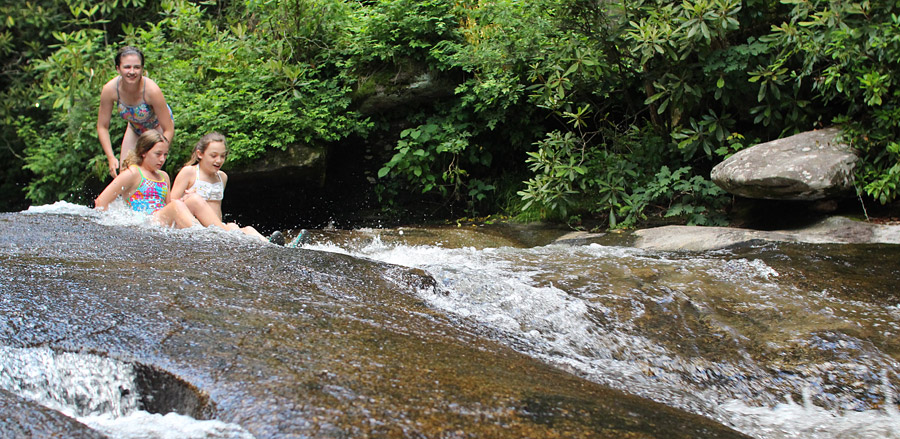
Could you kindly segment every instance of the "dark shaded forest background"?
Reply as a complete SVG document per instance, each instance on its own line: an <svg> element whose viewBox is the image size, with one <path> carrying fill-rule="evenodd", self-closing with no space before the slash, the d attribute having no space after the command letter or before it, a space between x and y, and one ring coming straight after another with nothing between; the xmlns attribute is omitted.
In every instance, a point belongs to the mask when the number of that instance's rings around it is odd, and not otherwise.
<svg viewBox="0 0 900 439"><path fill-rule="evenodd" d="M131 44L144 50L146 74L159 83L176 117L176 136L167 170L175 173L198 137L215 130L227 134L231 153L227 169L240 169L271 152L301 145L329 149L349 166L368 168L367 191L383 213L415 208L446 216L506 215L524 220L599 221L606 227L633 227L660 217L687 224L724 224L731 198L708 180L712 166L744 147L803 131L839 124L862 159L855 178L861 203L887 205L897 198L900 175L900 1L708 0L660 1L509 0L505 1L173 0L6 0L0 8L0 210L7 211L63 200L90 205L93 189L109 181L95 129L100 87L115 75L113 56L119 47ZM371 97L425 86L427 97L387 108L370 105ZM114 117L113 145L119 144L125 123ZM343 151L349 145L367 145L364 155Z"/></svg>

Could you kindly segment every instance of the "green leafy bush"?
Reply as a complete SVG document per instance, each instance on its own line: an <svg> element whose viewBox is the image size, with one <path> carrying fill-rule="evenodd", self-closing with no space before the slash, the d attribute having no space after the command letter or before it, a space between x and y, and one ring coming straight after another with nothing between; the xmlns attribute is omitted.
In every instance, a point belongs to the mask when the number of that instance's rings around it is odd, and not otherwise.
<svg viewBox="0 0 900 439"><path fill-rule="evenodd" d="M706 177L713 164L750 144L832 124L841 124L847 138L860 152L857 180L860 195L884 204L897 200L900 183L900 78L900 24L895 1L782 0L778 2L723 0L584 2L579 0L467 1L456 2L395 0L348 2L332 0L256 0L239 2L35 0L19 8L0 6L9 18L0 25L0 72L4 142L0 157L15 172L4 172L5 179L28 179L27 195L34 203L73 198L96 171L95 119L99 87L114 75L110 59L118 46L131 43L145 50L148 74L160 83L176 116L176 135L171 167L184 160L193 141L210 130L223 131L229 138L234 166L249 164L270 152L305 144L331 147L351 135L363 142L387 141L389 153L377 169L379 193L386 205L412 197L465 208L469 216L525 206L528 218L604 220L609 227L629 227L660 218L695 224L721 224L725 197ZM360 115L361 98L413 88L411 77L437 81L452 90L383 114Z"/></svg>
<svg viewBox="0 0 900 439"><path fill-rule="evenodd" d="M266 36L249 32L241 25L220 28L195 4L184 1L162 2L161 19L145 28L125 26L124 42L113 45L105 45L106 35L98 30L86 29L55 34L59 43L53 55L36 63L41 93L38 104L48 109L51 122L37 130L35 121L27 118L20 121L19 137L26 143L26 166L35 176L28 185L27 197L34 203L44 203L77 197L101 153L94 130L100 88L113 74L111 58L119 44L130 44L143 48L147 74L157 80L174 112L176 133L167 167L173 172L188 158L193 142L210 131L221 131L229 138L230 158L239 166L250 162L270 150L283 150L298 144L324 144L355 134L365 133L370 124L349 109L349 89L338 80L320 76L320 69L290 64ZM119 144L125 125L113 117L113 144Z"/></svg>

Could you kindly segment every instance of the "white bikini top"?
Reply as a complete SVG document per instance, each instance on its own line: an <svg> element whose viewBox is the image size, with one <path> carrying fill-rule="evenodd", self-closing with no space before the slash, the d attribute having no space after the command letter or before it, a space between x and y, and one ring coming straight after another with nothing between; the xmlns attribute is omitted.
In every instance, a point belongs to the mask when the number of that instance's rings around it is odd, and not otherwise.
<svg viewBox="0 0 900 439"><path fill-rule="evenodd" d="M221 201L224 197L224 185L218 172L216 174L218 181L214 183L207 182L200 179L199 165L194 165L197 171L197 175L194 183L192 187L194 192L206 200L211 201Z"/></svg>

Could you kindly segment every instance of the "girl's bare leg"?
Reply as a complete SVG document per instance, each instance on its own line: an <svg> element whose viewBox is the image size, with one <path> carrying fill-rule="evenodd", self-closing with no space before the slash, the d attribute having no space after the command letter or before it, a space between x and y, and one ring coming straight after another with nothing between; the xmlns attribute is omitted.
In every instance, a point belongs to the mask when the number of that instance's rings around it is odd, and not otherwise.
<svg viewBox="0 0 900 439"><path fill-rule="evenodd" d="M212 226L216 226L228 231L239 230L249 236L255 237L264 242L268 242L268 239L251 226L246 226L242 228L235 223L224 224L213 209L202 197L194 194L190 194L184 198L184 203L190 211L193 216L197 218L204 227Z"/></svg>
<svg viewBox="0 0 900 439"><path fill-rule="evenodd" d="M176 228L187 228L194 225L194 217L191 212L182 200L174 200L163 208L153 213L153 218L160 224L166 226L173 226Z"/></svg>
<svg viewBox="0 0 900 439"><path fill-rule="evenodd" d="M245 235L256 237L261 240L265 242L269 242L269 239L264 236L260 233L254 228L250 226L246 226L240 229ZM235 223L230 223L233 224Z"/></svg>
<svg viewBox="0 0 900 439"><path fill-rule="evenodd" d="M194 194L188 194L183 200L190 212L204 227L215 226L227 230L234 230L228 228L221 220L213 209L202 197Z"/></svg>

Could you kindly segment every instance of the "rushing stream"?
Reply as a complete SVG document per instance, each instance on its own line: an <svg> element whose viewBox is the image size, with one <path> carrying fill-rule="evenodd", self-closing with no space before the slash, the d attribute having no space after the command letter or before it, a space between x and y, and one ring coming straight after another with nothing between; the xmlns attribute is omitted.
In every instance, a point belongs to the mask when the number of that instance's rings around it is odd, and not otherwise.
<svg viewBox="0 0 900 439"><path fill-rule="evenodd" d="M900 251L892 246L769 246L703 253L665 253L594 244L579 246L555 244L529 248L417 245L408 243L402 230L357 230L351 240L324 233L304 247L353 255L426 270L440 283L437 294L425 289L421 296L432 306L501 330L514 348L594 381L710 417L759 438L900 438L900 426L895 397L900 379L897 359L900 331L900 297L894 293L900 273ZM416 235L417 229L407 229L406 236Z"/></svg>
<svg viewBox="0 0 900 439"><path fill-rule="evenodd" d="M900 418L896 406L900 376L900 299L895 286L900 277L900 247L881 245L760 245L713 252L657 252L597 243L581 245L553 244L525 246L468 227L310 231L301 247L306 250L336 253L424 270L438 285L418 289L418 300L466 325L488 328L486 332L515 350L586 379L713 419L755 438L900 438ZM148 430L171 430L173 425L203 431L192 437L250 438L238 425L148 414L134 408L128 365L82 356L62 359L46 349L19 349L0 346L0 388L46 404L117 438L174 436L128 432L121 416L149 417ZM62 214L83 216L104 225L133 226L141 220L120 210L100 215L81 206L60 203L29 210L36 215ZM66 389L72 387L111 388L99 407ZM95 373L73 379L75 369ZM237 236L232 239L246 246L248 241ZM223 233L198 230L220 238Z"/></svg>

